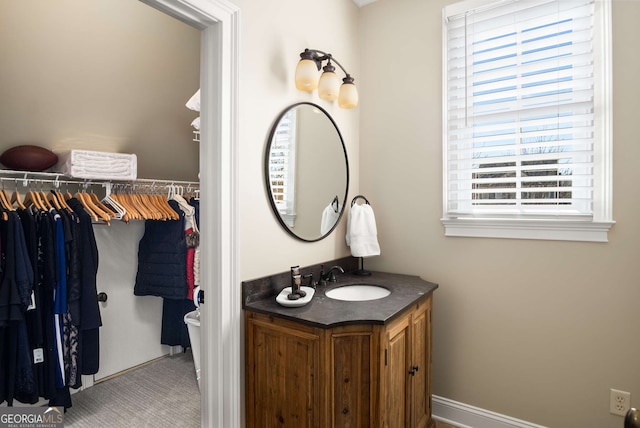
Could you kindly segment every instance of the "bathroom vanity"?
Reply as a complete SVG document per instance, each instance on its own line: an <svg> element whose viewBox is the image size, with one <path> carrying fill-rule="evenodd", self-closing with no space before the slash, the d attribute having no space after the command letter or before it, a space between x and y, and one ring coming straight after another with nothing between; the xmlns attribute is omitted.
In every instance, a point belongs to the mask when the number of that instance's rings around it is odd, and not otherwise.
<svg viewBox="0 0 640 428"><path fill-rule="evenodd" d="M432 427L431 408L431 319L432 295L437 285L413 276L376 272L367 277L354 275L348 272L338 276L337 282L319 285L311 302L301 307L284 307L275 302L275 297L280 289L289 285L287 276L282 274L243 283L243 307L245 311L246 351L246 427ZM391 293L383 298L364 301L345 301L326 297L327 291L350 284L367 284L387 288Z"/></svg>

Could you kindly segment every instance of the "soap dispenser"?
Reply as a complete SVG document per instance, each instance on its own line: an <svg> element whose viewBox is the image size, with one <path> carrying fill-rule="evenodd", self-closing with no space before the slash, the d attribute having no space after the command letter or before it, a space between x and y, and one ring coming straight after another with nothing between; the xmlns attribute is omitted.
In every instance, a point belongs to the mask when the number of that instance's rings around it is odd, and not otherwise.
<svg viewBox="0 0 640 428"><path fill-rule="evenodd" d="M306 297L306 292L301 289L301 276L299 266L292 266L291 269L291 293L286 296L290 300L296 300L302 297Z"/></svg>

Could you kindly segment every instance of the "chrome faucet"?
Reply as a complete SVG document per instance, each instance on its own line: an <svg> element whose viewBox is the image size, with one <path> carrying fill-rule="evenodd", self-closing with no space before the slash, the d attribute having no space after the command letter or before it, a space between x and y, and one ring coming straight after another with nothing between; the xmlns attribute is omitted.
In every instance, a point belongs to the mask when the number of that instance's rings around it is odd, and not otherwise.
<svg viewBox="0 0 640 428"><path fill-rule="evenodd" d="M320 276L318 284L322 285L326 285L327 282L336 282L335 270L343 274L345 273L344 269L340 266L336 265L332 267L326 272L324 272L322 265L321 268Z"/></svg>

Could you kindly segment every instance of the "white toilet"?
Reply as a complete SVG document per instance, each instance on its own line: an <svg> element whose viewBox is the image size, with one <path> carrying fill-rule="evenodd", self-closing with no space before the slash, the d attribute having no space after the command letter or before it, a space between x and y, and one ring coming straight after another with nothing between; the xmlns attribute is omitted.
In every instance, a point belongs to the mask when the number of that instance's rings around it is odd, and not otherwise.
<svg viewBox="0 0 640 428"><path fill-rule="evenodd" d="M184 321L187 326L194 362L197 381L199 389L200 389L200 340L200 309L198 308L195 310L187 313L184 317Z"/></svg>

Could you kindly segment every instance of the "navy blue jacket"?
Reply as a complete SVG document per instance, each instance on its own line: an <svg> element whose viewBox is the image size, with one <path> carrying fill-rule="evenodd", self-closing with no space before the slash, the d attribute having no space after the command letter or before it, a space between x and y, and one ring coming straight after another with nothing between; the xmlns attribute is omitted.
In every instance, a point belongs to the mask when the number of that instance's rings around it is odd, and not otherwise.
<svg viewBox="0 0 640 428"><path fill-rule="evenodd" d="M138 268L134 290L135 296L157 296L169 299L186 299L187 294L186 259L187 248L184 228L185 226L184 214L180 209L177 202L170 200L169 204L180 216L180 220L145 220L145 233L139 242L138 259Z"/></svg>

